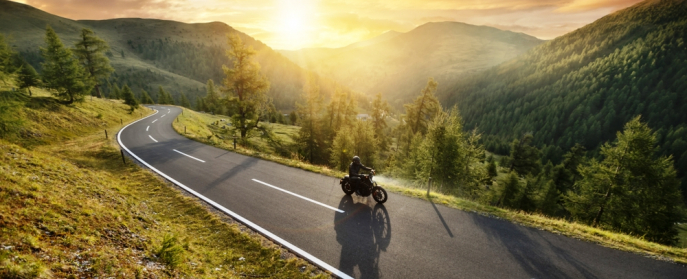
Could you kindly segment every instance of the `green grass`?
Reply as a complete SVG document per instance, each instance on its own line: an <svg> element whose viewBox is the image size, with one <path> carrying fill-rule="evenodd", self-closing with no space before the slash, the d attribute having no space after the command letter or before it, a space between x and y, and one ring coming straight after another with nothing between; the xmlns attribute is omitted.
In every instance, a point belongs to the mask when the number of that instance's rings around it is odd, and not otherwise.
<svg viewBox="0 0 687 279"><path fill-rule="evenodd" d="M683 224L679 227L681 243L678 247L667 246L643 240L640 236L635 236L599 229L583 224L573 223L563 219L552 218L538 214L533 214L490 206L453 196L440 194L434 192L428 197L425 189L406 187L389 183L379 183L389 191L420 199L429 200L453 208L493 217L502 218L526 226L537 228L551 232L596 243L610 248L637 253L664 260L687 264L687 248L683 248L687 242L687 224ZM176 131L189 138L221 148L243 154L334 177L342 177L344 173L333 170L326 166L316 166L305 163L296 156L289 158L278 156L264 151L258 151L239 146L234 151L230 140L222 140L211 134L215 133L213 125L207 125L218 116L211 116L184 109L184 116L180 115L173 125ZM184 135L184 126L188 128ZM506 176L503 172L498 176Z"/></svg>
<svg viewBox="0 0 687 279"><path fill-rule="evenodd" d="M75 278L88 277L145 278L164 277L187 278L241 278L253 276L269 276L280 278L329 277L326 273L289 253L261 236L185 194L148 170L141 168L129 160L124 165L114 135L122 126L140 117L137 112L128 115L127 108L122 102L96 99L69 107L54 105L44 92L39 92L38 96L28 102L29 106L20 110L25 120L25 132L0 140L0 245L0 278ZM143 115L150 114L151 110L142 110ZM105 129L110 136L106 139L104 133Z"/></svg>

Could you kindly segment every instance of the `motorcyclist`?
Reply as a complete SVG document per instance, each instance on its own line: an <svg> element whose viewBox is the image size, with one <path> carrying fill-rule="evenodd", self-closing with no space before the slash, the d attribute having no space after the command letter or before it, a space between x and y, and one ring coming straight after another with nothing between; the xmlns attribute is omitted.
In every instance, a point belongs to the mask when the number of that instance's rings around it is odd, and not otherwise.
<svg viewBox="0 0 687 279"><path fill-rule="evenodd" d="M352 160L352 162L349 166L349 177L354 190L358 191L361 180L362 175L359 174L361 168L362 169L369 171L374 171L374 170L370 168L363 165L360 160L359 156L354 156Z"/></svg>

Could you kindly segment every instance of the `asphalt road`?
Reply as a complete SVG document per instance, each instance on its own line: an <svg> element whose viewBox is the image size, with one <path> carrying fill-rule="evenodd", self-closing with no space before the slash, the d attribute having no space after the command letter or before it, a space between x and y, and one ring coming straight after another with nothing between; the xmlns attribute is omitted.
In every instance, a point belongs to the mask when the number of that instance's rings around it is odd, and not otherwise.
<svg viewBox="0 0 687 279"><path fill-rule="evenodd" d="M342 277L365 278L687 278L687 267L603 247L598 245L476 214L448 208L425 201L390 193L385 205L376 204L372 198L349 197L342 192L337 179L211 147L185 138L174 131L170 124L182 110L175 107L155 106L159 113L125 127L119 134L119 143L135 157L173 181L265 234Z"/></svg>

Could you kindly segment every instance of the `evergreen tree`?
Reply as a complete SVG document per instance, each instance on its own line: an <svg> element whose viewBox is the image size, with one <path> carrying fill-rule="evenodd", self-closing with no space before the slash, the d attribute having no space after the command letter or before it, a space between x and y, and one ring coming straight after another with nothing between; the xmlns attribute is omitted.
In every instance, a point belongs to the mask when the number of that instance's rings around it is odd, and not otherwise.
<svg viewBox="0 0 687 279"><path fill-rule="evenodd" d="M158 94L158 98L157 103L163 105L167 105L172 104L172 101L169 94L164 90L162 86L159 86Z"/></svg>
<svg viewBox="0 0 687 279"><path fill-rule="evenodd" d="M83 100L84 95L88 94L91 90L93 85L87 74L79 64L77 59L73 55L71 50L65 48L63 44L53 29L49 25L46 29L46 47L41 49L41 53L45 61L42 65L43 69L43 81L46 87L53 90L53 95L67 104Z"/></svg>
<svg viewBox="0 0 687 279"><path fill-rule="evenodd" d="M3 34L0 34L0 80L4 85L12 72L11 69L11 60L14 55L14 51L11 48L7 43Z"/></svg>
<svg viewBox="0 0 687 279"><path fill-rule="evenodd" d="M382 150L387 150L390 144L390 138L386 135L385 130L387 127L386 119L389 113L390 109L389 105L386 101L382 101L381 95L382 94L378 93L373 101L372 106L372 112L371 117L374 128L375 138L378 139L380 148Z"/></svg>
<svg viewBox="0 0 687 279"><path fill-rule="evenodd" d="M434 118L438 114L442 111L441 105L434 94L437 88L437 82L432 78L430 78L425 88L421 92L420 96L415 99L413 103L404 105L406 113L402 120L402 124L399 128L400 136L401 140L405 139L407 143L406 154L410 148L410 144L411 140L415 134L419 133L423 135L426 133L428 125Z"/></svg>
<svg viewBox="0 0 687 279"><path fill-rule="evenodd" d="M117 100L121 99L121 95L122 96L120 87L119 87L117 83L113 84L109 97L110 99Z"/></svg>
<svg viewBox="0 0 687 279"><path fill-rule="evenodd" d="M205 112L206 110L205 111L206 106L204 102L204 98L200 97L199 96L196 100L196 109L197 111L201 111Z"/></svg>
<svg viewBox="0 0 687 279"><path fill-rule="evenodd" d="M298 113L296 111L292 111L289 115L289 120L291 125L297 125L298 121Z"/></svg>
<svg viewBox="0 0 687 279"><path fill-rule="evenodd" d="M24 63L24 64L21 68L17 77L17 83L19 87L23 89L27 89L30 97L32 95L31 88L40 85L40 80L38 74L34 68L28 63Z"/></svg>
<svg viewBox="0 0 687 279"><path fill-rule="evenodd" d="M145 90L141 90L141 103L144 104L155 104L155 103L150 96Z"/></svg>
<svg viewBox="0 0 687 279"><path fill-rule="evenodd" d="M184 93L182 92L180 95L180 104L182 107L189 108L190 110L191 106L190 102Z"/></svg>
<svg viewBox="0 0 687 279"><path fill-rule="evenodd" d="M404 105L406 112L405 120L409 126L413 134L418 133L418 132L423 134L426 132L428 124L441 110L441 106L438 100L434 94L437 88L438 83L432 78L430 78L427 83L426 87L421 92L420 96L417 97L413 103Z"/></svg>
<svg viewBox="0 0 687 279"><path fill-rule="evenodd" d="M337 134L332 143L330 159L330 164L334 166L335 169L346 172L353 156L355 156L354 145L353 139L351 135L351 127L342 127L340 131Z"/></svg>
<svg viewBox="0 0 687 279"><path fill-rule="evenodd" d="M220 106L221 106L220 102L220 98L218 93L215 88L213 79L209 79L207 82L206 87L206 91L207 91L206 95L204 99L205 106L207 106L207 112L211 112L216 114L219 113Z"/></svg>
<svg viewBox="0 0 687 279"><path fill-rule="evenodd" d="M320 93L318 84L314 84L313 78L311 76L306 84L302 97L305 101L304 105L298 104L298 122L301 127L296 141L301 145L300 149L306 159L311 163L319 162L321 155L321 150L325 147L320 122L320 114L322 110L323 97Z"/></svg>
<svg viewBox="0 0 687 279"><path fill-rule="evenodd" d="M109 59L103 54L109 50L109 46L105 41L94 35L93 31L89 29L83 28L80 34L80 40L75 45L74 53L76 54L79 59L81 64L86 70L95 88L97 97L102 98L102 95L100 91L100 80L108 78L109 76L114 70L110 65Z"/></svg>
<svg viewBox="0 0 687 279"><path fill-rule="evenodd" d="M494 160L493 159L493 157L489 157L493 160L489 160L487 166L487 171L490 178L491 179L492 179L498 175L497 171L497 167Z"/></svg>
<svg viewBox="0 0 687 279"><path fill-rule="evenodd" d="M680 219L679 211L681 200L672 157L662 157L656 158L655 154L659 149L656 144L657 140L656 135L646 124L641 122L638 116L626 124L623 132L618 132L616 142L604 144L601 149L602 161L593 159L579 167L581 178L575 191L568 194L566 205L574 218L581 221L637 235L641 235L649 240L670 245L675 242L677 234L674 224Z"/></svg>
<svg viewBox="0 0 687 279"><path fill-rule="evenodd" d="M240 131L241 138L245 139L249 131L258 128L259 122L259 107L266 101L266 97L265 93L269 90L269 82L264 75L260 74L260 66L251 59L257 52L250 46L246 46L241 40L236 32L228 36L228 43L230 48L227 52L227 55L233 63L233 67L223 66L223 70L226 76L224 80L224 90L229 97L228 103L233 107L232 123L234 127Z"/></svg>
<svg viewBox="0 0 687 279"><path fill-rule="evenodd" d="M132 112L137 108L139 107L139 104L130 88L129 89L128 85L124 85L122 89L122 96L124 100L124 104L129 105L131 112Z"/></svg>
<svg viewBox="0 0 687 279"><path fill-rule="evenodd" d="M519 140L515 139L511 145L511 152L509 160L510 164L510 171L514 171L520 175L523 176L531 173L536 175L540 166L540 151L535 147L531 145L533 138L531 134L526 134Z"/></svg>
<svg viewBox="0 0 687 279"><path fill-rule="evenodd" d="M513 208L517 207L518 196L520 192L520 183L517 174L514 172L510 172L506 178L499 180L499 185L501 185L501 193L499 201L497 205L502 205L506 207Z"/></svg>

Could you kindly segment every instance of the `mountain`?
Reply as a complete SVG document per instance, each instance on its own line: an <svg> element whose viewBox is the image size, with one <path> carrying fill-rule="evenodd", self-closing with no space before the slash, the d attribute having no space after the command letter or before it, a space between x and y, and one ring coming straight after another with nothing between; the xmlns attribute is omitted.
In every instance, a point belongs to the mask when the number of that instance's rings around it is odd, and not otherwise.
<svg viewBox="0 0 687 279"><path fill-rule="evenodd" d="M525 54L482 73L462 79L439 93L445 106L459 105L467 129L478 128L485 134L486 149L503 154L507 153L509 142L525 133L532 133L536 144L543 148L545 159L559 161L562 154L576 143L582 144L589 150L598 151L600 144L613 139L624 124L638 114L657 132L662 154L674 156L679 176L684 177L687 168L687 71L687 0L654 0L643 2L606 16L582 28L536 47Z"/></svg>
<svg viewBox="0 0 687 279"><path fill-rule="evenodd" d="M529 35L496 29L491 27L470 25L456 22L436 22L424 24L406 33L388 32L376 38L336 49L306 49L295 51L279 51L284 55L301 66L333 79L353 89L369 94L380 93L395 106L399 107L413 98L425 85L429 77L435 78L441 87L464 75L481 71L510 59L544 42Z"/></svg>
<svg viewBox="0 0 687 279"><path fill-rule="evenodd" d="M112 83L127 84L139 95L142 88L149 92L157 92L157 87L161 85L178 99L180 92L186 93L193 103L197 96L205 96L205 84L209 78L220 84L224 76L221 65L232 65L225 54L228 33L237 32L243 41L257 51L256 60L261 66L262 71L272 83L268 96L272 97L277 108L292 109L296 100L301 94L308 72L259 41L220 22L190 24L165 20L130 18L103 20L72 20L53 15L27 5L5 0L0 0L0 32L11 38L13 48L39 71L42 58L39 53L39 47L44 46L45 28L48 24L55 30L66 46L73 46L82 27L92 29L97 35L109 43L111 50L108 55L112 65L116 71L110 78ZM325 79L320 79L320 86L325 94L333 93L334 83Z"/></svg>

